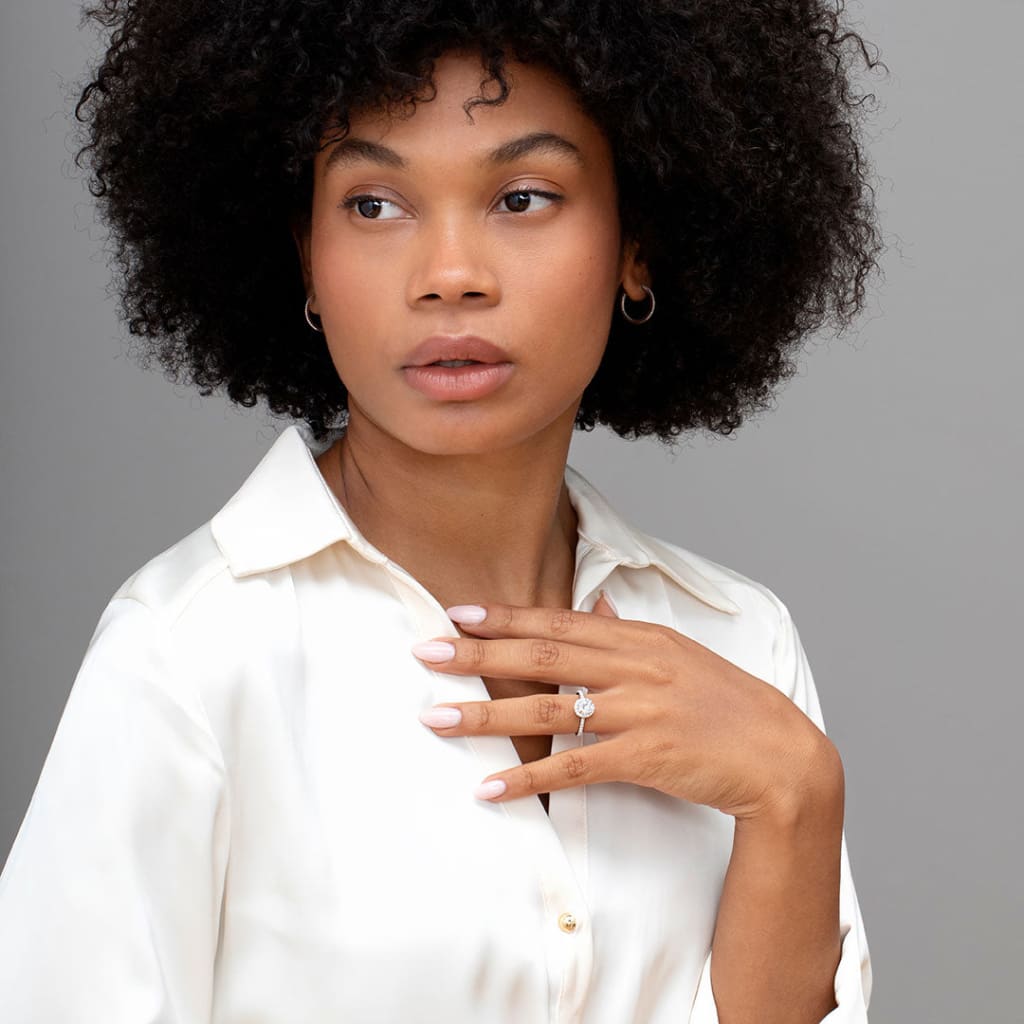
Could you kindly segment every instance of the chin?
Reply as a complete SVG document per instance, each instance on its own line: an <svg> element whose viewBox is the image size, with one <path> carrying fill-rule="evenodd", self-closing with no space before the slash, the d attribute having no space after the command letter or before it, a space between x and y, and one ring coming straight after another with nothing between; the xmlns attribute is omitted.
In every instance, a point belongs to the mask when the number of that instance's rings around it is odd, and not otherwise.
<svg viewBox="0 0 1024 1024"><path fill-rule="evenodd" d="M519 445L542 433L550 424L535 420L525 424L519 416L514 419L505 413L489 415L480 408L455 411L450 404L433 416L420 413L403 421L402 428L394 434L403 443L426 454L441 456L470 455L484 455Z"/></svg>

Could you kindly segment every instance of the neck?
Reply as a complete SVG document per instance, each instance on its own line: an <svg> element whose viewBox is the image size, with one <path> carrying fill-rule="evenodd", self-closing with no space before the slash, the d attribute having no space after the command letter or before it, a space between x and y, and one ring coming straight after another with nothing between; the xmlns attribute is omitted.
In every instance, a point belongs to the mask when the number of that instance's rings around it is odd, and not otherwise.
<svg viewBox="0 0 1024 1024"><path fill-rule="evenodd" d="M364 537L418 580L443 605L496 602L527 606L570 607L578 523L563 479L576 409L572 409L544 432L519 445L483 453L436 455L415 449L385 433L360 413L351 411L346 433L316 460L322 474Z"/></svg>

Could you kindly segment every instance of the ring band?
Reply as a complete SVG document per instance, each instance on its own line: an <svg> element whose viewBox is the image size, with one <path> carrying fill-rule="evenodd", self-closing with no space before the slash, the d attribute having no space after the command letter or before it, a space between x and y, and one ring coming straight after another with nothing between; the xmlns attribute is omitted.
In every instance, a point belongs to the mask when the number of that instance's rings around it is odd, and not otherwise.
<svg viewBox="0 0 1024 1024"><path fill-rule="evenodd" d="M588 691L587 687L576 687L577 699L574 705L574 711L579 719L579 725L576 734L578 736L582 735L584 731L585 720L594 714L595 710L595 706L593 702L587 695Z"/></svg>

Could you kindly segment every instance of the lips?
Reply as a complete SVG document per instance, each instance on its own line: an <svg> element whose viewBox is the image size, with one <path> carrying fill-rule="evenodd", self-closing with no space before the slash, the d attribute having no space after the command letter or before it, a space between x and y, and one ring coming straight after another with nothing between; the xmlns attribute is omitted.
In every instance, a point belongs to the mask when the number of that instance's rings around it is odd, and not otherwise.
<svg viewBox="0 0 1024 1024"><path fill-rule="evenodd" d="M434 335L421 342L409 355L403 367L426 366L440 361L469 360L480 363L492 364L510 362L508 353L497 345L482 337L471 335Z"/></svg>

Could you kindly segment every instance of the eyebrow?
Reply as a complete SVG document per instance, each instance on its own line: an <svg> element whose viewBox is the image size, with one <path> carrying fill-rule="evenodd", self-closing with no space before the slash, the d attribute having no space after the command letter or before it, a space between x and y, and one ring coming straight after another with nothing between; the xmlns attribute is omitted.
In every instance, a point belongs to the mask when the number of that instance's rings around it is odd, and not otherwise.
<svg viewBox="0 0 1024 1024"><path fill-rule="evenodd" d="M527 155L543 153L570 159L581 167L585 166L581 151L574 143L559 134L548 131L537 131L507 141L494 148L479 161L480 166L498 166L511 163ZM372 162L396 169L408 170L408 162L394 150L383 144L356 137L348 137L335 144L326 160L322 174L324 177L333 168L363 161Z"/></svg>

